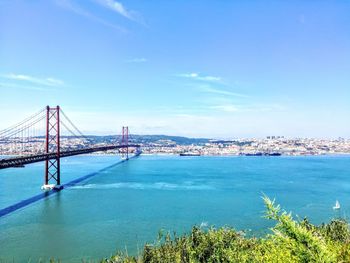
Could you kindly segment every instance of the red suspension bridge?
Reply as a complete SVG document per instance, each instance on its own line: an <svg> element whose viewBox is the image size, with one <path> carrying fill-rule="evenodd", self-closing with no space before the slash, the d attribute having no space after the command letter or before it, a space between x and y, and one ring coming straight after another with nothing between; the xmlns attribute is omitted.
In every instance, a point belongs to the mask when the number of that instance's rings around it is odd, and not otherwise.
<svg viewBox="0 0 350 263"><path fill-rule="evenodd" d="M9 154L16 156L5 158L0 160L0 169L22 167L28 164L45 161L44 184L42 189L46 190L53 189L61 189L61 178L60 159L66 157L97 152L114 150L121 154L124 160L129 160L129 153L136 155L141 154L140 145L130 143L129 127L123 127L121 136L117 137L109 143L98 143L92 144L89 138L83 134L62 110L59 106L55 107L51 107L47 106L39 112L20 122L6 129L0 131L0 155L4 156Z"/></svg>

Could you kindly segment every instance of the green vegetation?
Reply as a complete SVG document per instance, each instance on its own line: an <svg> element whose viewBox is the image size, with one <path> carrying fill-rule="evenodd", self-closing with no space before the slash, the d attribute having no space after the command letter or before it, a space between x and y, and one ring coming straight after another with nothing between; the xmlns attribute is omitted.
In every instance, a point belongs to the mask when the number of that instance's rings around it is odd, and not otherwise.
<svg viewBox="0 0 350 263"><path fill-rule="evenodd" d="M276 221L276 225L272 229L272 233L263 238L246 238L243 233L238 232L231 228L210 229L205 231L198 227L193 227L191 233L180 237L168 235L161 235L154 244L147 244L140 255L132 257L119 253L111 258L103 260L104 263L129 262L167 262L171 263L178 262L285 262L350 262L350 233L348 223L342 219L333 220L329 223L318 226L313 225L306 219L299 221L293 220L291 214L281 210L279 205L275 205L269 198L263 197L267 211L266 218Z"/></svg>

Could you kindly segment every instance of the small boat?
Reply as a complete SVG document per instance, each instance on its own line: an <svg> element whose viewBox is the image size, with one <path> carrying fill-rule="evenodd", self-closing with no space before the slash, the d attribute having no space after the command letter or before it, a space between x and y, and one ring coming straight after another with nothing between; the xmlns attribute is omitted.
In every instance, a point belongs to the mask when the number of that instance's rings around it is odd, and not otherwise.
<svg viewBox="0 0 350 263"><path fill-rule="evenodd" d="M334 205L333 209L336 210L340 209L340 204L338 200L336 200L335 207Z"/></svg>

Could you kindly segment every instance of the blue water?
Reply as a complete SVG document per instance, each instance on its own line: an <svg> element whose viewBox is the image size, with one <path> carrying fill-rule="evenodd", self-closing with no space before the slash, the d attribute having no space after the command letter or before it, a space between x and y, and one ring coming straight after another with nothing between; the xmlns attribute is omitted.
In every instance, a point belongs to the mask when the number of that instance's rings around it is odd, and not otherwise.
<svg viewBox="0 0 350 263"><path fill-rule="evenodd" d="M273 223L263 218L264 208L261 198L263 193L273 198L285 208L301 218L307 216L316 224L327 221L334 217L347 217L350 210L350 156L286 157L188 157L166 156L142 156L114 166L75 186L0 218L0 260L21 262L31 260L35 263L39 258L46 260L52 257L68 262L102 258L110 256L117 250L126 250L131 255L142 249L144 243L155 239L160 229L175 231L181 233L188 231L195 224L222 226L226 225L245 230L252 235L266 234ZM34 164L26 167L0 171L0 209L39 193L44 171L43 164ZM62 159L62 177L64 183L99 170L118 162L119 158L112 156L81 156ZM335 212L332 208L337 198L340 202L342 207L340 212Z"/></svg>

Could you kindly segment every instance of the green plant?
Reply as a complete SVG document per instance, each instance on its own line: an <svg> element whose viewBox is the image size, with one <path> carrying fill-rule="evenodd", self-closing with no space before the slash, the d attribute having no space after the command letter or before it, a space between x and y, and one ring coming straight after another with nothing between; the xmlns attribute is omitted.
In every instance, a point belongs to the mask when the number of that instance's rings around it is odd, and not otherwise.
<svg viewBox="0 0 350 263"><path fill-rule="evenodd" d="M141 254L135 257L130 257L120 253L109 259L105 259L101 262L116 263L128 263L132 262L137 263L151 263L160 262L164 263L185 262L193 263L206 262L281 262L285 263L292 262L350 262L350 233L348 223L343 220L333 220L329 223L318 226L313 225L306 219L299 221L294 220L291 214L284 211L269 198L265 196L263 198L266 208L266 218L276 221L276 225L271 229L272 233L263 238L246 238L242 232L238 232L232 228L226 227L217 229L211 228L206 231L195 225L190 233L179 237L174 234L173 235L160 233L158 238L153 244L146 244Z"/></svg>

